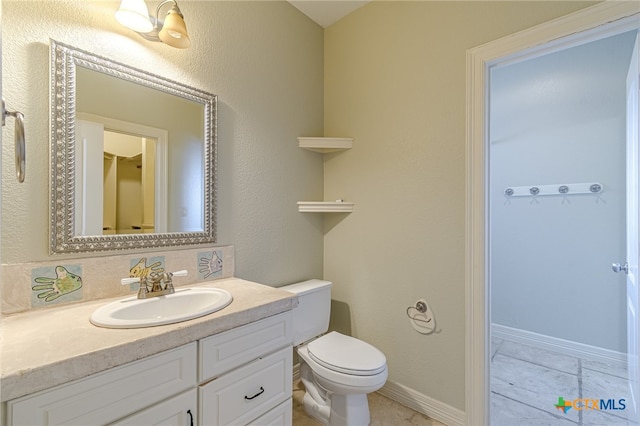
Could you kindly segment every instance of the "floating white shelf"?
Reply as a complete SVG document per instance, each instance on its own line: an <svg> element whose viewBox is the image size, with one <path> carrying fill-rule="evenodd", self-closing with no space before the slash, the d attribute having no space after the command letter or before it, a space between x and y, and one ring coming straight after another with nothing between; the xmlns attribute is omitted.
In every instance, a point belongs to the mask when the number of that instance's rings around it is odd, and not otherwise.
<svg viewBox="0 0 640 426"><path fill-rule="evenodd" d="M344 150L352 148L353 138L314 137L298 137L299 147L305 149L321 153L327 153ZM320 213L351 213L354 207L354 203L341 201L330 202L322 201L300 201L297 203L299 212Z"/></svg>
<svg viewBox="0 0 640 426"><path fill-rule="evenodd" d="M354 206L354 202L343 202L339 201L335 202L313 201L298 201L298 206L299 212L322 213L352 213Z"/></svg>
<svg viewBox="0 0 640 426"><path fill-rule="evenodd" d="M323 153L327 153L341 150L352 149L353 138L342 138L320 137L298 137L299 147L313 151Z"/></svg>

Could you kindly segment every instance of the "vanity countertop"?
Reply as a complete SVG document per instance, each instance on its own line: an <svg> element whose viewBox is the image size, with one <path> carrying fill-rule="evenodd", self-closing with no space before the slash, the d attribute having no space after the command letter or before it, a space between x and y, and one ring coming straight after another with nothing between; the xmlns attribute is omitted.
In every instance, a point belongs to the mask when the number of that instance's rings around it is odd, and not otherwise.
<svg viewBox="0 0 640 426"><path fill-rule="evenodd" d="M131 329L111 329L94 326L89 320L91 313L99 307L116 299L100 300L42 310L37 310L2 317L0 325L0 395L2 402L74 380L183 345L190 342L290 310L297 305L297 297L291 293L271 287L236 278L229 278L188 286L193 287L216 287L228 290L233 296L233 302L222 310L193 320L161 326Z"/></svg>

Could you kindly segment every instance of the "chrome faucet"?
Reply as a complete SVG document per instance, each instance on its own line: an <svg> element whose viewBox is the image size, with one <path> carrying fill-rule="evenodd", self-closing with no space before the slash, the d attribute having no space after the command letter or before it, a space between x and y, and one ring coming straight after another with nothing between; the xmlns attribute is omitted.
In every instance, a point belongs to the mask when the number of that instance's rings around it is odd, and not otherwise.
<svg viewBox="0 0 640 426"><path fill-rule="evenodd" d="M171 294L175 292L175 291L172 281L173 276L187 276L187 271L182 269L181 271L160 273L152 272L149 275L141 277L123 278L120 284L125 285L140 282L140 287L137 296L138 299L143 299Z"/></svg>

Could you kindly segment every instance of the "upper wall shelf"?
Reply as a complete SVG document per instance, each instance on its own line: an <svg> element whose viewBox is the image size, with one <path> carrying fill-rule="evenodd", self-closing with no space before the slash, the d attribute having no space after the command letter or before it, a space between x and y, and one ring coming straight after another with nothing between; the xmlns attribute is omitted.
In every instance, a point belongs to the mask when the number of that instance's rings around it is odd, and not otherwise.
<svg viewBox="0 0 640 426"><path fill-rule="evenodd" d="M313 151L322 153L326 153L343 150L350 149L352 148L353 138L342 138L320 137L298 137L299 147Z"/></svg>

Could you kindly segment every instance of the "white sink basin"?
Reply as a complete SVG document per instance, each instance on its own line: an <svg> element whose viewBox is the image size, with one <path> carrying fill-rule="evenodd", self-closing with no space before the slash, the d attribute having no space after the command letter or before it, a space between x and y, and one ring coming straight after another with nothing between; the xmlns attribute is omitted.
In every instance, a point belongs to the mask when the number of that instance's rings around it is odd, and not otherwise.
<svg viewBox="0 0 640 426"><path fill-rule="evenodd" d="M178 288L173 294L145 299L139 299L135 296L116 301L103 306L94 311L90 318L91 323L97 326L109 328L138 328L170 324L197 318L220 310L229 305L233 300L232 296L227 290L216 288Z"/></svg>

